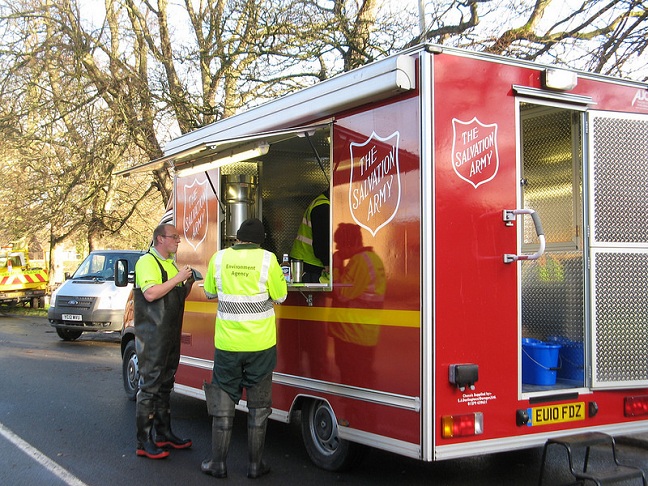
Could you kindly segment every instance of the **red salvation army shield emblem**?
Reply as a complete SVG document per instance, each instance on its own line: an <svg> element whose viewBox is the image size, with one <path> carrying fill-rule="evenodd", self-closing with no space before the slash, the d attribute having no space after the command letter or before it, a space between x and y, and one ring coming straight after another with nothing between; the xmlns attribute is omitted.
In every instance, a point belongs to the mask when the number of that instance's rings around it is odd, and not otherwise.
<svg viewBox="0 0 648 486"><path fill-rule="evenodd" d="M379 137L374 131L366 141L360 143L350 142L350 159L351 163L349 195L349 203L352 215L357 224L369 231L373 236L393 219L397 212L400 204L401 190L399 163L399 145L400 133L397 131L385 138Z"/></svg>
<svg viewBox="0 0 648 486"><path fill-rule="evenodd" d="M483 124L476 117L467 122L456 119L452 119L453 131L452 165L455 172L460 178L468 182L475 188L493 179L497 174L499 166L497 131L497 124Z"/></svg>
<svg viewBox="0 0 648 486"><path fill-rule="evenodd" d="M209 218L208 217L207 190L207 180L199 181L195 178L190 185L184 184L184 211L182 224L183 224L184 237L194 250L198 248L206 238Z"/></svg>

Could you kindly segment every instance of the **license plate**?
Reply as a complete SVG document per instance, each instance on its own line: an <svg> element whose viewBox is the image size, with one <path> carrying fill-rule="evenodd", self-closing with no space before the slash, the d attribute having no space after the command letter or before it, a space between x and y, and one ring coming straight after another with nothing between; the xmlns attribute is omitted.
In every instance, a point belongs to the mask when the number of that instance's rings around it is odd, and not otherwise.
<svg viewBox="0 0 648 486"><path fill-rule="evenodd" d="M63 320L76 321L82 321L82 315L72 314L63 314L62 317Z"/></svg>
<svg viewBox="0 0 648 486"><path fill-rule="evenodd" d="M528 426L537 426L576 421L585 420L585 402L574 402L565 404L545 406L535 407L528 409L530 420Z"/></svg>

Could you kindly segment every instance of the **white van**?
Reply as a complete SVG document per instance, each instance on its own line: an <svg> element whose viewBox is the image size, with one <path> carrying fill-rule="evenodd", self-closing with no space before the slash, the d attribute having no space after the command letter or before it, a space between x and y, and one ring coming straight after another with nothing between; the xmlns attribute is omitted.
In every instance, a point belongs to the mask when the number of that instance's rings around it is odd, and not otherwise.
<svg viewBox="0 0 648 486"><path fill-rule="evenodd" d="M118 331L122 330L124 309L132 286L131 282L125 287L116 287L114 281L115 262L120 259L126 259L129 263L129 269L134 269L135 264L144 251L136 250L98 250L90 253L71 277L52 293L48 315L51 325L55 327L60 338L66 341L76 340L83 332L110 331Z"/></svg>

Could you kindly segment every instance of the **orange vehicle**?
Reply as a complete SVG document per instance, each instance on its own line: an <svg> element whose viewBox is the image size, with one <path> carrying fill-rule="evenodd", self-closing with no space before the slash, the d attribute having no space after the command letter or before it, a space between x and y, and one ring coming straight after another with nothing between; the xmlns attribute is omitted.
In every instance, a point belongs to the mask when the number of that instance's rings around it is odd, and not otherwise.
<svg viewBox="0 0 648 486"><path fill-rule="evenodd" d="M648 228L644 187L648 169L648 85L445 47L420 46L208 125L169 142L162 158L125 172L148 171L166 166L174 168L174 222L183 240L176 258L204 273L212 253L233 243L239 223L252 215L263 220L267 234L264 247L281 259L290 249L306 207L315 196L330 189L331 279L317 284L290 282L288 299L277 308L278 362L274 375L272 418L289 423L300 410L305 446L314 463L331 471L349 466L366 445L429 462L541 445L550 438L596 430L613 435L648 431L648 311ZM216 305L195 284L186 304L176 392L203 399L202 383L211 379ZM124 364L133 389L137 385L132 329L123 335ZM361 251L351 252L343 232L361 235Z"/></svg>

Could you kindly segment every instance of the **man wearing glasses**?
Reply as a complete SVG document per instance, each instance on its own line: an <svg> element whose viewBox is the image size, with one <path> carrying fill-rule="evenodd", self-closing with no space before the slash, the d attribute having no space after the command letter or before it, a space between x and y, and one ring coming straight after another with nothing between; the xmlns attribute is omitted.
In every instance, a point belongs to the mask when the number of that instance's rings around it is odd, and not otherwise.
<svg viewBox="0 0 648 486"><path fill-rule="evenodd" d="M134 311L136 346L140 377L136 408L137 445L136 455L159 460L169 455L168 448L183 449L191 447L191 439L181 439L172 432L170 421L170 393L173 387L175 374L179 363L181 330L185 299L194 283L193 272L189 266L177 267L174 259L180 240L175 227L169 224L157 226L153 234L153 246L138 261L135 266Z"/></svg>

